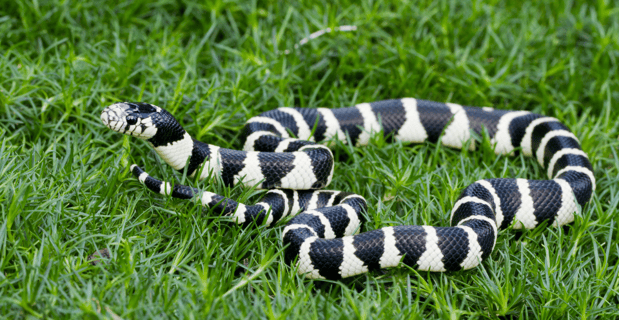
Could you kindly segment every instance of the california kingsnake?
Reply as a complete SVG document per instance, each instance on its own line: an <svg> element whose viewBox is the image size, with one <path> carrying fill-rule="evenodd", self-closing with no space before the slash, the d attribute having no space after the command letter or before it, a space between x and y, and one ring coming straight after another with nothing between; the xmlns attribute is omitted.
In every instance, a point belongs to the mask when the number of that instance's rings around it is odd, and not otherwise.
<svg viewBox="0 0 619 320"><path fill-rule="evenodd" d="M198 198L204 206L233 217L239 224L264 223L271 225L288 216L298 214L289 221L282 232L287 263L297 262L298 272L310 278L340 279L377 269L398 266L401 262L418 270L447 271L473 268L490 255L497 239L497 229L509 227L532 229L544 222L557 227L571 222L589 200L595 187L595 179L587 155L581 150L578 139L559 120L523 111L508 111L471 107L406 98L359 104L351 108L325 109L279 108L249 119L245 127L246 141L243 151L224 149L192 139L171 114L159 107L143 103L116 103L102 111L101 120L112 130L144 139L150 143L163 160L175 169L200 178L216 177L229 187L239 183L269 190L259 204L248 206L209 192L157 180L133 164L132 173L152 191L183 199ZM395 226L357 234L367 202L361 196L337 191L316 190L329 185L333 174L333 156L328 147L316 143L337 139L346 140L355 145L366 145L373 133L382 132L387 138L416 143L427 141L455 148L476 147L471 132L480 135L485 129L498 154L510 154L519 150L526 155L535 157L552 180L498 179L479 180L465 189L455 204L451 214L451 227L415 226Z"/></svg>

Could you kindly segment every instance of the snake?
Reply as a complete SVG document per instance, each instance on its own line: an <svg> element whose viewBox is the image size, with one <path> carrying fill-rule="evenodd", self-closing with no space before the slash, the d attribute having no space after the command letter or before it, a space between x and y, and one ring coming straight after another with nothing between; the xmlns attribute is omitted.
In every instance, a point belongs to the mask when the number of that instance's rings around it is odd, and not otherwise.
<svg viewBox="0 0 619 320"><path fill-rule="evenodd" d="M280 221L287 220L282 232L284 260L306 278L336 280L376 270L405 265L415 270L437 272L465 270L475 268L490 256L495 246L499 229L529 229L562 226L572 222L592 196L596 186L592 166L577 137L558 119L529 112L463 106L455 103L443 103L411 98L403 98L364 103L344 108L301 108L283 107L265 112L248 120L243 129L244 151L223 148L193 139L171 113L158 106L141 102L119 102L106 107L101 114L102 123L113 131L145 140L164 161L175 170L195 179L208 179L229 187L240 185L268 190L258 203L247 205L211 192L180 184L161 181L134 164L130 168L133 175L151 191L176 198L195 200L215 214L227 216L242 226L259 225L273 226ZM368 205L366 199L354 193L323 189L330 183L334 174L334 157L331 148L336 140L356 146L368 145L373 135L381 134L388 140L406 143L431 143L457 149L476 150L481 135L487 135L497 155L522 155L534 158L548 175L547 181L516 178L481 179L464 188L451 210L450 227L408 225L390 226L360 233Z"/></svg>

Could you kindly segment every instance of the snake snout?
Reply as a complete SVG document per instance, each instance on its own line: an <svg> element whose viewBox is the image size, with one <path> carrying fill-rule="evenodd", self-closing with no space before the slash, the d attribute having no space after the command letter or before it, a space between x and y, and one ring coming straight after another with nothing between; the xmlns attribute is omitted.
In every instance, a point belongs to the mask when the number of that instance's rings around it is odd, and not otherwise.
<svg viewBox="0 0 619 320"><path fill-rule="evenodd" d="M105 109L101 114L101 121L102 121L104 125L108 126L109 125L110 117L108 111L107 113L107 109Z"/></svg>
<svg viewBox="0 0 619 320"><path fill-rule="evenodd" d="M115 131L119 131L126 123L127 109L130 107L124 103L118 103L111 105L104 109L101 114L101 122L109 128Z"/></svg>
<svg viewBox="0 0 619 320"><path fill-rule="evenodd" d="M101 114L101 119L103 123L107 126L109 126L111 122L115 122L121 120L121 119L117 113L113 108L107 107L109 108L104 109Z"/></svg>

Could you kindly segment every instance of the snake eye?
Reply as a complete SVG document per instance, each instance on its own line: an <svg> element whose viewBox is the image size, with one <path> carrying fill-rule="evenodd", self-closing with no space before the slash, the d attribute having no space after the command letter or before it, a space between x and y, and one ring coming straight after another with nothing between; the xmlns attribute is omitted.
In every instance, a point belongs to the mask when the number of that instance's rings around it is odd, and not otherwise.
<svg viewBox="0 0 619 320"><path fill-rule="evenodd" d="M135 125L136 124L138 119L137 118L136 116L130 115L132 116L127 116L126 119L127 124L131 125Z"/></svg>

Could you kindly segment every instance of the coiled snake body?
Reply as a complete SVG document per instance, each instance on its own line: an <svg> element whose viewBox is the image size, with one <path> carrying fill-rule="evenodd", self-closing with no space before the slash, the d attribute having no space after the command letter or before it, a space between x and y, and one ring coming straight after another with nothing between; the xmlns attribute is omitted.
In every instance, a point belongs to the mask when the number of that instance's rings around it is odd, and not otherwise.
<svg viewBox="0 0 619 320"><path fill-rule="evenodd" d="M152 191L185 199L197 198L204 205L224 215L232 216L238 224L264 223L271 225L290 215L295 215L286 225L282 233L286 260L297 265L299 273L318 279L339 279L382 268L395 267L401 263L424 271L451 271L473 268L489 256L495 245L498 230L509 226L532 229L544 222L555 227L570 223L589 200L595 187L595 179L587 155L581 150L578 139L558 120L524 111L508 111L471 107L406 98L359 104L349 108L331 109L279 108L249 119L245 127L246 140L243 151L226 149L193 140L168 111L154 105L128 102L111 105L102 112L101 119L110 129L148 141L163 160L175 169L200 178L219 177L228 187L239 183L269 190L261 201L254 205L246 205L210 192L203 192L191 187L160 181L150 176L136 165L131 166L133 174ZM333 173L333 156L329 148L319 142L335 139L347 140L356 145L364 145L369 142L371 134L381 132L387 137L413 143L432 142L455 148L474 147L471 132L481 134L485 127L497 154L511 154L518 147L524 155L535 157L541 166L546 169L550 180L535 180L499 178L477 181L463 191L451 213L451 227L417 226L394 226L357 234L366 205L365 199L358 195L336 191L318 190L330 184Z"/></svg>

